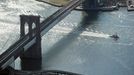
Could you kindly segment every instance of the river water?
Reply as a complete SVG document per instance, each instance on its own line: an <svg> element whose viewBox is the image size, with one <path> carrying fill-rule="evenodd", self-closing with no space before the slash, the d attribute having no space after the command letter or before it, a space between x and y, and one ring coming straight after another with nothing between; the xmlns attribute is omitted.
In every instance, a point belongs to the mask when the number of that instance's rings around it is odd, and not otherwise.
<svg viewBox="0 0 134 75"><path fill-rule="evenodd" d="M132 75L134 74L133 69L134 71L134 45L134 37L133 39L134 30L133 32L134 26L134 16L133 12L128 12L126 8L121 8L117 11L105 12L90 12L74 11L59 23L53 28L45 35L43 36L42 41L42 51L43 59L41 67L42 65L42 70L61 70L78 73L86 75ZM1 0L0 6L0 11L1 15L0 20L0 42L1 54L5 50L13 43L19 39L19 15L24 14L28 14L41 15L41 20L46 18L56 11L58 8L39 2L31 0ZM117 33L120 37L117 41L109 37L109 36ZM21 69L19 62L19 58L16 62L16 69Z"/></svg>

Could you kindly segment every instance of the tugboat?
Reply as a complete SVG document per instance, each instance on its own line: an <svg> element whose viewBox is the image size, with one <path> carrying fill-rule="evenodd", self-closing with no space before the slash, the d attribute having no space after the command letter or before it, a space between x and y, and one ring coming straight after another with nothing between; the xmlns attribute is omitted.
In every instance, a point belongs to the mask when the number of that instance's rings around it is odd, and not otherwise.
<svg viewBox="0 0 134 75"><path fill-rule="evenodd" d="M120 37L116 34L118 33L115 34L110 36L112 38L116 40L120 39L118 38Z"/></svg>

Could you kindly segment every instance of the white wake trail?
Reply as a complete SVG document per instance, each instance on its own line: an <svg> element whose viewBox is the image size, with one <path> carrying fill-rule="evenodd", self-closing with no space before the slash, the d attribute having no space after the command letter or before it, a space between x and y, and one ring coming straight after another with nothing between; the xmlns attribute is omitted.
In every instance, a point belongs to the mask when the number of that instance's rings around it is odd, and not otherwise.
<svg viewBox="0 0 134 75"><path fill-rule="evenodd" d="M96 32L83 31L80 35L83 36L88 36L102 38L109 38L109 36L111 35L107 34ZM72 31L74 30L70 28L60 27L61 26L56 26L55 28L51 30L52 32L61 33L62 33L68 34ZM71 33L73 33L75 34L79 33L75 31Z"/></svg>

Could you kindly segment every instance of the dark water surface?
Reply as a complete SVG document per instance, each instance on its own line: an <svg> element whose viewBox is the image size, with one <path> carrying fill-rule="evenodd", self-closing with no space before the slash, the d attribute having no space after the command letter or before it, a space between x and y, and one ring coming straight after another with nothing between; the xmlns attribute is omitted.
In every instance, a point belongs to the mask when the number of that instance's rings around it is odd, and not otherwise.
<svg viewBox="0 0 134 75"><path fill-rule="evenodd" d="M74 11L66 18L51 30L50 31L47 35L43 37L42 46L43 44L43 69L55 70L62 70L74 72L86 75L132 75L134 74L133 69L134 71L134 58L133 60L134 54L134 49L133 51L134 45L133 47L134 42L133 33L134 35L133 27L134 29L133 21L134 23L133 19L134 15L133 12L127 12L126 8L122 8L118 11L108 12L82 12ZM120 39L116 41L108 36L116 33L119 35Z"/></svg>

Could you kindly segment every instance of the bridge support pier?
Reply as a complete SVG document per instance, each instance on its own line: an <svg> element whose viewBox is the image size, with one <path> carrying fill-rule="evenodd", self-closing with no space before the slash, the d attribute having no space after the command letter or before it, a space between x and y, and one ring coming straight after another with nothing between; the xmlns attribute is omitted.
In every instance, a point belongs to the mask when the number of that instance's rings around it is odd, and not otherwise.
<svg viewBox="0 0 134 75"><path fill-rule="evenodd" d="M84 0L84 2L82 4L82 8L86 10L97 10L96 7L97 9L99 5L98 0Z"/></svg>
<svg viewBox="0 0 134 75"><path fill-rule="evenodd" d="M24 55L23 53L20 58L21 58L21 62L22 70L37 70L41 68L41 61L42 57L41 50L41 42L40 27L40 18L39 16L35 16L29 15L30 16L25 15L21 15L20 18L21 21L20 32L21 33L20 36L22 38L26 35L26 31L28 31L29 39L33 39L33 41L31 42L29 42L29 44L23 48L25 52L24 51ZM25 29L27 28L28 26L28 30ZM27 27L25 26L27 25Z"/></svg>

